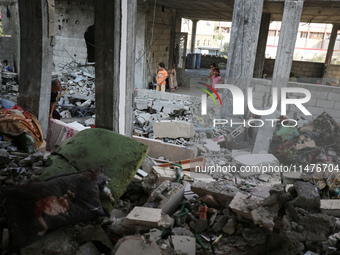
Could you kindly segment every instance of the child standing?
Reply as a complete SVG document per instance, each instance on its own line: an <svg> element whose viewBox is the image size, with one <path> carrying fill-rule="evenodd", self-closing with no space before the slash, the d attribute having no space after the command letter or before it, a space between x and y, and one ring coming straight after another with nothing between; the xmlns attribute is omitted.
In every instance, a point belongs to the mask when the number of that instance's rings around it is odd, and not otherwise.
<svg viewBox="0 0 340 255"><path fill-rule="evenodd" d="M165 89L166 79L168 76L168 74L166 70L165 69L165 65L162 61L160 64L159 62L159 71L157 75L157 84L156 91L160 91L165 92Z"/></svg>
<svg viewBox="0 0 340 255"><path fill-rule="evenodd" d="M217 66L214 70L214 75L210 78L212 82L211 83L213 88L215 89L215 85L219 83L221 79L220 72L219 68ZM215 90L218 91L218 89Z"/></svg>
<svg viewBox="0 0 340 255"><path fill-rule="evenodd" d="M214 71L216 67L216 65L217 64L213 63L209 66L211 66L211 69L209 73L208 78L210 78L214 75Z"/></svg>

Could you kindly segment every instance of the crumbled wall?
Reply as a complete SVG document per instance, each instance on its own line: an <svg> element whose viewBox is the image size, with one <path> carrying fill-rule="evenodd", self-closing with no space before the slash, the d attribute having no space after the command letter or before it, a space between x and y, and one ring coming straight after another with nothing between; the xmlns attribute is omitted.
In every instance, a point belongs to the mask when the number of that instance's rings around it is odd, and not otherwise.
<svg viewBox="0 0 340 255"><path fill-rule="evenodd" d="M10 65L13 67L15 72L18 72L19 68L19 58L20 60L19 51L19 35L20 31L19 27L18 8L18 0L9 0L5 2L0 2L1 13L2 19L3 33L9 36L0 37L0 58L1 62L6 59L8 60ZM8 4L8 7L5 5Z"/></svg>
<svg viewBox="0 0 340 255"><path fill-rule="evenodd" d="M1 62L6 59L7 60L8 60L10 65L13 66L13 56L12 37L2 37L1 35L0 40L0 57Z"/></svg>
<svg viewBox="0 0 340 255"><path fill-rule="evenodd" d="M157 5L155 14L154 23L153 27L153 19L154 7L151 3L148 7L147 21L146 40L146 49L150 48L146 55L146 61L148 61L151 75L156 75L158 70L158 64L161 62L165 63L165 68L168 69L168 65L170 44L170 39L171 21L173 17L170 14L170 9L163 7ZM151 81L150 74L146 80ZM153 38L152 35L152 30L153 32ZM151 43L153 45L150 47Z"/></svg>
<svg viewBox="0 0 340 255"><path fill-rule="evenodd" d="M314 78L319 77L319 78L323 76L323 63L319 63L302 61L293 61L292 65L291 72L293 72L295 76L298 76L302 78ZM264 72L270 75L272 75L273 74L275 59L266 59L265 62L264 68L268 69ZM339 65L339 69L340 71L340 67Z"/></svg>
<svg viewBox="0 0 340 255"><path fill-rule="evenodd" d="M314 119L324 111L331 115L336 121L340 122L340 104L339 100L340 96L340 87L336 87L324 85L318 85L303 83L293 82L289 82L287 87L295 87L304 88L311 92L311 98L308 103L303 104L312 115L311 117L305 116L303 114L295 105L287 105L287 113L289 117L294 117L295 113L308 119ZM252 85L254 89L253 97L254 107L257 109L268 109L272 105L271 92L271 81L263 79L252 79ZM288 98L296 98L298 97L293 95Z"/></svg>
<svg viewBox="0 0 340 255"><path fill-rule="evenodd" d="M68 63L75 61L81 64L85 64L87 57L87 50L84 35L88 27L94 24L94 0L74 0L70 1L64 0L57 0L55 4L56 14L56 44L53 51L53 57L54 69L58 70Z"/></svg>

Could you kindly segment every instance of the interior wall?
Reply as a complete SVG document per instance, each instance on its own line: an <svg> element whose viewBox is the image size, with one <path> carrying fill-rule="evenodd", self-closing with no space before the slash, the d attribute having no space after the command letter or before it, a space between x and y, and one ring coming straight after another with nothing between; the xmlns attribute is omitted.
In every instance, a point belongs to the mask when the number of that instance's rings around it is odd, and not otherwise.
<svg viewBox="0 0 340 255"><path fill-rule="evenodd" d="M146 55L144 54L146 47L145 49L146 27L146 22L147 16L145 12L145 4L139 4L137 7L136 41L136 53L135 62L136 60L135 69L135 88L145 88L147 87L147 83L145 81L145 75L148 75L145 71L146 67Z"/></svg>
<svg viewBox="0 0 340 255"><path fill-rule="evenodd" d="M287 115L292 118L296 115L298 116L302 116L308 120L314 119L323 112L325 111L337 121L340 122L340 104L339 100L340 96L340 87L337 87L311 84L294 82L289 82L287 87L298 87L307 89L311 94L311 98L308 103L303 104L306 108L313 116L306 116L294 105L287 105ZM259 110L262 109L269 109L272 103L271 95L271 80L261 79L252 79L252 86L254 89L253 93L253 97L254 107ZM290 95L289 98L298 98L299 95Z"/></svg>
<svg viewBox="0 0 340 255"><path fill-rule="evenodd" d="M6 59L8 60L10 65L13 67L15 72L19 72L20 46L20 41L19 43L20 35L18 7L18 0L9 0L5 2L1 0L0 4L3 29L3 34L9 36L0 36L0 58L1 62Z"/></svg>
<svg viewBox="0 0 340 255"><path fill-rule="evenodd" d="M170 15L170 9L160 6L156 6L155 17L154 16L154 4L149 4L146 10L147 13L146 42L145 48L148 49L145 62L146 68L149 68L152 76L156 75L158 70L158 64L161 62L165 63L165 68L168 69L169 52L170 44L171 19L175 18ZM147 76L147 81L150 82L151 78L149 74Z"/></svg>
<svg viewBox="0 0 340 255"><path fill-rule="evenodd" d="M85 64L87 57L87 50L84 35L88 27L94 24L94 0L74 0L70 1L64 0L55 0L56 24L56 43L53 52L53 61L55 70L59 70L65 65L74 61L80 64Z"/></svg>

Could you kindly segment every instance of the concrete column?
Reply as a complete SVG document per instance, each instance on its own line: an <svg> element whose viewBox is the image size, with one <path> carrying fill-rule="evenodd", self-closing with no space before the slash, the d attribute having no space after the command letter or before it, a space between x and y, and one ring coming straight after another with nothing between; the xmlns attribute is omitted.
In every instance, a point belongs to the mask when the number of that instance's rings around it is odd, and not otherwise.
<svg viewBox="0 0 340 255"><path fill-rule="evenodd" d="M267 43L271 14L269 13L263 13L262 15L259 35L259 39L258 43L257 48L255 63L254 73L253 77L256 78L262 78L263 71L265 59L266 43Z"/></svg>
<svg viewBox="0 0 340 255"><path fill-rule="evenodd" d="M333 24L331 35L328 47L325 63L325 66L328 66L331 62L332 57L336 40L337 36L337 33L339 29L339 24Z"/></svg>
<svg viewBox="0 0 340 255"><path fill-rule="evenodd" d="M244 95L246 96L246 90L250 85L254 70L255 58L260 27L263 7L263 0L235 0L234 5L232 22L231 35L228 54L228 58L225 83L235 85L242 89ZM232 109L230 94L227 90L223 96L223 100L222 117L230 117Z"/></svg>
<svg viewBox="0 0 340 255"><path fill-rule="evenodd" d="M289 76L292 64L295 45L303 4L303 0L286 0L285 3L283 16L282 21L277 54L274 69L272 86L281 88L282 87L286 87L289 80ZM260 128L256 136L255 145L254 143L253 153L267 153L269 149L270 144L276 125L276 121L271 125L265 125ZM265 119L277 119L280 115L280 111L276 111L268 116L263 116L261 120L265 121ZM280 105L280 95L278 98L278 105Z"/></svg>
<svg viewBox="0 0 340 255"><path fill-rule="evenodd" d="M49 22L48 15L48 4L46 0L19 0L20 30L20 59L19 90L18 105L25 109L31 110L37 117L44 136L46 137L47 133L50 101L51 85L52 51L50 44L51 40L49 36L48 26Z"/></svg>
<svg viewBox="0 0 340 255"><path fill-rule="evenodd" d="M101 50L95 50L96 66L96 127L112 130L128 136L132 136L132 125L134 80L135 62L135 40L137 9L137 4L136 0L129 0L125 1L121 0L113 1L97 0L95 3L95 28L96 48Z"/></svg>
<svg viewBox="0 0 340 255"><path fill-rule="evenodd" d="M328 80L327 77L327 70L329 65L330 65L333 53L336 40L337 36L337 33L339 29L339 24L335 23L337 24L333 24L331 35L329 43L326 57L324 66L324 70L322 84L326 84Z"/></svg>
<svg viewBox="0 0 340 255"><path fill-rule="evenodd" d="M280 34L278 48L275 63L273 75L273 87L286 87L288 82L292 64L295 45L300 19L304 1L302 0L286 0L285 2Z"/></svg>
<svg viewBox="0 0 340 255"><path fill-rule="evenodd" d="M192 27L191 42L191 53L195 53L195 46L196 38L197 24L198 20L192 20Z"/></svg>
<svg viewBox="0 0 340 255"><path fill-rule="evenodd" d="M176 32L176 22L177 18L176 15L176 11L175 9L171 9L171 20L170 25L171 23L170 36L170 42L169 55L169 59L168 66L169 68L174 66L174 57L173 59L174 53L175 42Z"/></svg>

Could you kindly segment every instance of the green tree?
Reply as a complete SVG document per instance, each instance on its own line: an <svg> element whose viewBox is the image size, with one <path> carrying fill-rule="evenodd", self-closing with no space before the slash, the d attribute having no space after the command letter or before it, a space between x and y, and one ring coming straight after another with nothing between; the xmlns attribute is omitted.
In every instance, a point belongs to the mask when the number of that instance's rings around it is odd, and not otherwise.
<svg viewBox="0 0 340 255"><path fill-rule="evenodd" d="M222 40L226 37L222 34L220 33L218 34L214 34L213 39L215 40L219 40L220 41L220 45L222 45Z"/></svg>
<svg viewBox="0 0 340 255"><path fill-rule="evenodd" d="M225 44L221 45L219 55L226 55L227 56L228 55L229 43L223 43Z"/></svg>

